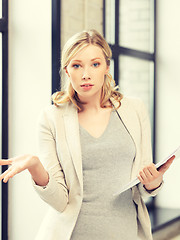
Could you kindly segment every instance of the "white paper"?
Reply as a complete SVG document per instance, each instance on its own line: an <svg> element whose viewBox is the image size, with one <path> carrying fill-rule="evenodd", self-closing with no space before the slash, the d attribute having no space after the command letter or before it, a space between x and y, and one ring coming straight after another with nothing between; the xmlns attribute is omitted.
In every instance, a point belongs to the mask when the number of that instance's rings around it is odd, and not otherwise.
<svg viewBox="0 0 180 240"><path fill-rule="evenodd" d="M136 176L136 178L130 182L122 188L116 193L115 192L114 196L120 195L123 192L131 188L141 182L139 180ZM174 154L175 158L179 158L180 156L180 145L176 150L171 153L168 157L163 160L159 162L155 165L157 169L164 164L165 164Z"/></svg>

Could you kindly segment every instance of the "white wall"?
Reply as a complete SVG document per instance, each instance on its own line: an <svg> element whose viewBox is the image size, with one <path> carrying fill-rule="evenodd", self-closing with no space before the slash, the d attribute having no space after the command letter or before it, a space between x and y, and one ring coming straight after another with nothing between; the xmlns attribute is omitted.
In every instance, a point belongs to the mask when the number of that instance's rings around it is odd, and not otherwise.
<svg viewBox="0 0 180 240"><path fill-rule="evenodd" d="M180 6L180 0L158 0L157 3L157 155L156 159L160 160L173 151L180 143L180 26L179 28L180 18L179 12ZM176 159L173 164L165 176L165 185L163 189L157 197L157 205L163 207L180 208L180 159Z"/></svg>
<svg viewBox="0 0 180 240"><path fill-rule="evenodd" d="M10 157L26 153L36 154L36 122L39 112L45 105L50 104L51 88L51 1L35 0L14 0L9 2L9 99L10 103L9 116L9 143ZM14 177L9 183L9 240L33 240L40 224L48 206L41 200L32 187L30 175L27 171Z"/></svg>

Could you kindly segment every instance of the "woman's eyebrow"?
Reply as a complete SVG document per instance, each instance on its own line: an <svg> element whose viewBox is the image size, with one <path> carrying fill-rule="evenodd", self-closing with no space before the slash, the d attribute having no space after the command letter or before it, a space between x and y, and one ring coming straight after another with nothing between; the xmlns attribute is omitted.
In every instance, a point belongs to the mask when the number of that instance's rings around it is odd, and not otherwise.
<svg viewBox="0 0 180 240"><path fill-rule="evenodd" d="M73 59L72 62L82 62L82 61L77 59ZM99 59L101 60L101 58L97 57L98 58L94 58L89 61L93 61Z"/></svg>
<svg viewBox="0 0 180 240"><path fill-rule="evenodd" d="M74 59L74 60L71 61L74 62L74 61L77 62L81 62L83 61L79 60Z"/></svg>
<svg viewBox="0 0 180 240"><path fill-rule="evenodd" d="M91 61L93 61L99 59L101 60L102 59L98 57L96 58L91 59Z"/></svg>

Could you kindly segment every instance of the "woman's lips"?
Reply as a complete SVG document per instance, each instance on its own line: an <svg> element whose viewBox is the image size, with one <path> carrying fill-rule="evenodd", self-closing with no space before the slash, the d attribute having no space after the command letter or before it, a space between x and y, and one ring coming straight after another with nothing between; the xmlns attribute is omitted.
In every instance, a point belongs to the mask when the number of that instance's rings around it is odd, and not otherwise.
<svg viewBox="0 0 180 240"><path fill-rule="evenodd" d="M86 91L91 89L94 85L93 84L85 83L87 84L82 84L81 87L84 88L82 89Z"/></svg>

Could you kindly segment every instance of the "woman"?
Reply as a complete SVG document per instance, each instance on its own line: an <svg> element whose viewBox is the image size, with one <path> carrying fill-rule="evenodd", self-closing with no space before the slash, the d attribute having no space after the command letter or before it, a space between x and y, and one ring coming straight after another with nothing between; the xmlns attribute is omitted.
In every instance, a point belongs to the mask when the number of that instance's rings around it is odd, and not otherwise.
<svg viewBox="0 0 180 240"><path fill-rule="evenodd" d="M61 65L67 76L67 84L65 92L58 92L53 95L54 105L48 107L42 111L39 120L39 156L26 155L6 160L1 160L1 165L12 165L1 175L0 179L6 182L16 174L27 168L32 176L34 187L42 199L48 203L51 207L38 233L36 240L88 240L92 239L99 240L113 239L132 240L138 239L147 240L152 239L151 228L148 213L142 198L156 195L162 185L163 175L172 162L172 157L158 172L152 162L151 151L150 128L147 113L143 104L139 99L128 98L124 97L116 90L114 82L109 73L111 51L105 39L95 30L80 32L68 40L63 49ZM141 183L118 196L113 196L118 190L137 175Z"/></svg>

